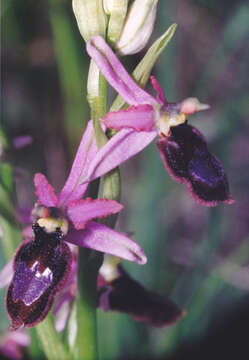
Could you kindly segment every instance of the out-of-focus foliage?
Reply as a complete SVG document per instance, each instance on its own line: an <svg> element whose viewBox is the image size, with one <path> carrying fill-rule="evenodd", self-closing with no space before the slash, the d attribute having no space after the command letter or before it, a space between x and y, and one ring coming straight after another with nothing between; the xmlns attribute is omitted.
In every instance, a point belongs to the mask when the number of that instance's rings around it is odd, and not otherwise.
<svg viewBox="0 0 249 360"><path fill-rule="evenodd" d="M125 208L119 222L121 230L134 231L134 239L141 244L148 257L148 264L142 267L132 264L125 264L125 268L148 288L170 296L180 306L186 309L187 315L174 328L154 329L136 322L127 316L114 313L98 312L100 359L163 359L210 358L215 349L220 358L226 358L226 354L242 359L248 349L248 342L245 338L249 329L248 313L244 304L248 304L249 276L249 251L248 247L249 219L249 176L248 163L249 141L248 106L248 26L249 20L248 1L209 1L205 0L169 1L160 0L158 6L158 14L154 39L165 31L172 22L179 24L174 37L152 72L159 80L169 101L179 100L191 96L211 105L211 110L197 115L191 119L191 124L196 125L206 135L210 148L224 163L230 181L231 193L237 202L232 207L221 205L215 208L205 208L195 203L184 186L175 183L165 171L154 144L121 168L122 184L122 198ZM5 206L23 209L32 206L34 199L31 191L33 174L38 171L44 172L58 189L62 185L89 114L86 102L86 79L88 64L84 43L79 33L71 8L71 2L66 0L34 1L17 1L5 0L2 9L2 122L11 143L16 136L31 135L34 142L22 149L9 151L7 160L14 172L15 193L10 195L7 188L1 185L1 202L6 197ZM5 329L7 324L4 306L4 292L0 291L1 332ZM133 71L143 54L139 54L125 61L127 68ZM40 357L38 344L31 349L35 359ZM7 260L0 250L0 267ZM2 212L9 229L12 220Z"/></svg>

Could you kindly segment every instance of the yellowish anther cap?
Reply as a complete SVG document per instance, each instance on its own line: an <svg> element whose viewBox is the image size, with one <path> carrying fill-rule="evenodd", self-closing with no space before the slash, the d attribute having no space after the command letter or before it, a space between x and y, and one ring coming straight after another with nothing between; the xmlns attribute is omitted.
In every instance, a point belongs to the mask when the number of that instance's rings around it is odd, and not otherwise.
<svg viewBox="0 0 249 360"><path fill-rule="evenodd" d="M47 233L52 233L56 231L58 227L61 230L62 234L62 235L66 235L68 231L68 224L67 220L63 218L58 218L48 217L46 218L40 218L37 222L40 227L44 228Z"/></svg>
<svg viewBox="0 0 249 360"><path fill-rule="evenodd" d="M170 132L170 128L174 126L177 126L184 123L187 119L186 115L183 113L176 113L178 112L171 113L165 112L160 116L159 123L159 134L161 134L165 136L168 136Z"/></svg>

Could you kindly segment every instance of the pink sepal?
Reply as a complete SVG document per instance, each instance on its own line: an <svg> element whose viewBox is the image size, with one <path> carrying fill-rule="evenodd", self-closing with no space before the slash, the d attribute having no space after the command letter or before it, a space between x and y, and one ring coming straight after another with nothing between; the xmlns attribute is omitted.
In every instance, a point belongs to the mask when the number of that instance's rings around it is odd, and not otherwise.
<svg viewBox="0 0 249 360"><path fill-rule="evenodd" d="M40 204L45 206L46 207L56 207L58 203L58 201L54 188L50 185L48 181L44 175L40 173L36 173L34 177L34 182L36 190L36 194L38 198Z"/></svg>
<svg viewBox="0 0 249 360"><path fill-rule="evenodd" d="M67 237L67 241L79 246L87 247L88 248L113 255L124 259L130 261L134 261L140 264L144 264L148 261L143 251L140 246L125 235L120 233L105 226L101 224L92 221L87 224L86 229L77 231L73 230L69 231Z"/></svg>
<svg viewBox="0 0 249 360"><path fill-rule="evenodd" d="M123 128L131 128L136 131L144 131L148 132L152 130L154 125L154 108L150 105L139 105L137 106L132 106L128 109L115 112L110 112L106 114L102 120L107 127L113 129L119 130Z"/></svg>
<svg viewBox="0 0 249 360"><path fill-rule="evenodd" d="M138 153L151 143L155 139L157 135L157 131L143 132L137 132L131 129L122 129L115 135L100 149L90 165L88 171L88 175L82 179L82 182L88 182L107 173L127 160Z"/></svg>
<svg viewBox="0 0 249 360"><path fill-rule="evenodd" d="M123 98L127 103L131 105L146 104L158 104L157 100L149 94L140 88L127 72L117 57L101 36L95 35L90 38L87 43L87 51L99 68L102 73L110 84Z"/></svg>
<svg viewBox="0 0 249 360"><path fill-rule="evenodd" d="M104 199L94 199L88 198L81 200L77 200L70 203L67 208L67 212L70 219L73 223L75 228L79 230L85 228L88 221L92 220L92 219L105 217L112 214L118 213L124 207L116 201L112 200Z"/></svg>
<svg viewBox="0 0 249 360"><path fill-rule="evenodd" d="M80 199L84 194L86 190L88 184L79 184L80 178L85 175L90 164L96 154L98 150L96 142L94 135L94 131L93 127L92 120L90 120L85 131L84 132L72 166L72 168L65 184L59 195L59 205L67 203L70 201Z"/></svg>

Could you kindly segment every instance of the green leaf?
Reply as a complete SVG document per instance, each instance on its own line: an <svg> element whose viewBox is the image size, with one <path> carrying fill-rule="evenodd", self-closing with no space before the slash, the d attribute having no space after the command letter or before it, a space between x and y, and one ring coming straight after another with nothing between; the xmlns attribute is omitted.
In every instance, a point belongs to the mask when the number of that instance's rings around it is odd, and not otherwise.
<svg viewBox="0 0 249 360"><path fill-rule="evenodd" d="M7 163L0 163L0 181L1 183L8 193L12 193L13 189L13 174L11 165L10 165Z"/></svg>
<svg viewBox="0 0 249 360"><path fill-rule="evenodd" d="M169 42L174 34L175 30L176 30L177 24L172 24L162 36L157 39L149 49L143 58L137 66L132 74L132 76L139 86L144 88L149 78L152 69L156 62L158 58ZM120 95L118 95L112 105L109 111L117 111L121 109L125 104L125 102Z"/></svg>

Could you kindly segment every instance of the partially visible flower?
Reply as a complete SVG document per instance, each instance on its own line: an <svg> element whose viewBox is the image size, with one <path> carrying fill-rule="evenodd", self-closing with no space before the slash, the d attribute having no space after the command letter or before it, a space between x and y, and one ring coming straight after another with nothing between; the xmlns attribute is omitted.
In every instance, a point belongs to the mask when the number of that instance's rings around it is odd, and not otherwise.
<svg viewBox="0 0 249 360"><path fill-rule="evenodd" d="M140 284L129 276L125 270L120 265L116 265L109 261L105 261L100 270L98 281L99 301L99 307L106 311L116 311L129 314L134 319L156 327L163 327L175 324L185 313L173 302L169 299L146 289Z"/></svg>
<svg viewBox="0 0 249 360"><path fill-rule="evenodd" d="M197 98L188 98L178 103L168 103L162 89L154 77L151 77L152 84L157 93L156 99L140 88L129 75L111 49L100 36L94 36L87 42L87 50L107 80L131 107L127 110L123 110L106 114L102 121L108 128L120 130L112 139L112 157L119 155L119 161L115 160L115 166L128 159L126 152L122 155L120 139L125 137L124 131L130 131L129 138L133 136L134 144L132 152L129 148L129 158L146 146L158 135L160 136L157 145L165 166L170 173L177 181L186 183L193 197L199 202L208 206L215 206L220 200L229 205L234 202L231 198L226 174L222 164L214 155L210 153L203 135L196 129L187 124L187 117L195 112L210 108L205 104L201 104ZM93 172L86 178L91 179ZM144 139L146 132L148 135L145 142Z"/></svg>
<svg viewBox="0 0 249 360"><path fill-rule="evenodd" d="M88 184L81 184L80 178L87 172L91 162L97 152L97 146L93 135L94 131L90 121L83 136L73 164L72 169L64 187L57 198L54 189L48 182L44 175L36 173L34 180L38 201L33 211L34 223L33 228L34 236L24 241L17 251L13 263L14 276L9 286L6 299L7 310L12 322L11 329L15 330L23 326L31 327L41 321L47 314L57 293L66 283L70 275L72 260L71 252L66 242L100 251L118 256L124 259L144 264L146 260L144 253L139 245L134 242L125 235L92 220L96 218L100 218L117 213L122 209L122 205L115 201L104 199L82 199Z"/></svg>
<svg viewBox="0 0 249 360"><path fill-rule="evenodd" d="M23 358L23 349L29 346L30 342L30 338L25 330L20 330L16 332L13 332L7 331L4 335L0 340L0 356L2 360L2 356L3 357L7 359L19 360Z"/></svg>
<svg viewBox="0 0 249 360"><path fill-rule="evenodd" d="M13 139L13 144L16 149L20 149L28 145L32 144L33 139L32 138L31 136L27 135L24 135L16 137Z"/></svg>

